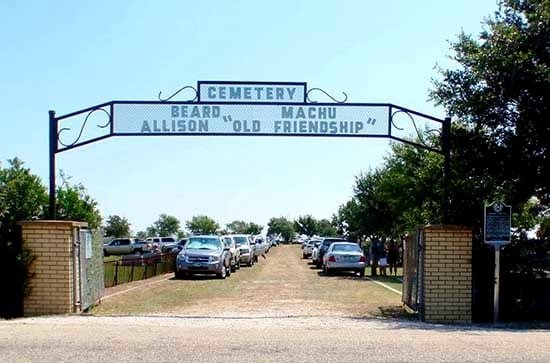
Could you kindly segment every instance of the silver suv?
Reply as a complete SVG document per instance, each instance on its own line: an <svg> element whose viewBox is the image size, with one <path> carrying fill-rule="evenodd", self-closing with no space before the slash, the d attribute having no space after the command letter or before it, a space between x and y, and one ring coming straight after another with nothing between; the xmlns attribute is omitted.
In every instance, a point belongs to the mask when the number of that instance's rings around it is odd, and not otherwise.
<svg viewBox="0 0 550 363"><path fill-rule="evenodd" d="M234 238L230 235L227 235L222 237L225 243L230 249L231 255L232 255L231 262L231 271L234 272L238 269L240 269L240 249L238 248Z"/></svg>
<svg viewBox="0 0 550 363"><path fill-rule="evenodd" d="M199 236L190 236L185 246L179 253L176 258L175 278L184 278L192 274L214 274L218 277L224 279L231 274L231 253L229 247L225 245L223 239L218 236L212 235L203 235Z"/></svg>
<svg viewBox="0 0 550 363"><path fill-rule="evenodd" d="M243 234L241 235L231 235L236 243L238 249L240 253L240 262L245 264L251 267L255 262L256 257L255 256L255 245L250 239L248 235Z"/></svg>

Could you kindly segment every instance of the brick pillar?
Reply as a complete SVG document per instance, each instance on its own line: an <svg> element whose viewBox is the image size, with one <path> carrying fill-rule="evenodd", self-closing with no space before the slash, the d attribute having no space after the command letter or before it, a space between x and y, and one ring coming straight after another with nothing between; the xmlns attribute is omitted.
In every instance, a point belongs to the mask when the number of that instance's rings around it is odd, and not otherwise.
<svg viewBox="0 0 550 363"><path fill-rule="evenodd" d="M55 221L41 220L39 221L24 221L19 223L22 227L22 234L23 246L30 250L31 255L35 258L30 268L31 277L29 282L30 294L24 298L24 316L52 314L64 314L74 312L74 302L73 287L75 283L73 269L73 254L74 250L73 241L75 228L86 227L87 223L68 221Z"/></svg>
<svg viewBox="0 0 550 363"><path fill-rule="evenodd" d="M472 319L472 234L471 228L445 225L433 225L424 227L424 253L423 276L423 307L422 316L424 321L436 323L471 323Z"/></svg>

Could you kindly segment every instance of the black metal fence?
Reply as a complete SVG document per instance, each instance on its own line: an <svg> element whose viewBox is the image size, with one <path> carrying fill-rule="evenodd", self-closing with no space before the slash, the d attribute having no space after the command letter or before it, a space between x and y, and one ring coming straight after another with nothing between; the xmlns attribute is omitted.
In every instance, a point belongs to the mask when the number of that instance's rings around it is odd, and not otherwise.
<svg viewBox="0 0 550 363"><path fill-rule="evenodd" d="M142 280L174 271L176 254L167 253L165 254L156 254L150 253L141 255L127 255L118 260L108 261L104 262L104 279L105 287L110 287L134 281Z"/></svg>
<svg viewBox="0 0 550 363"><path fill-rule="evenodd" d="M550 321L550 240L516 240L501 249L500 290L500 321ZM494 249L483 242L481 233L473 239L473 302L472 306L474 322L491 322L493 317L494 255Z"/></svg>

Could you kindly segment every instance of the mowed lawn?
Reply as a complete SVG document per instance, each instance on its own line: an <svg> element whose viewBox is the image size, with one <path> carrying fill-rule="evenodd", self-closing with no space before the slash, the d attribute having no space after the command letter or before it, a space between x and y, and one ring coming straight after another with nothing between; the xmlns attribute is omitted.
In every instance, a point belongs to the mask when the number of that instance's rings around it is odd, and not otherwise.
<svg viewBox="0 0 550 363"><path fill-rule="evenodd" d="M206 276L197 276L187 280L176 280L171 273L167 279L150 284L146 281L140 282L143 286L103 300L99 305L92 309L91 313L98 315L135 315L238 316L357 316L363 317L402 314L400 295L375 283L368 278L361 278L356 275L343 273L335 276L326 276L320 271L301 257L301 248L297 245L281 245L274 248L253 267L244 267L224 280ZM376 279L387 283L396 290L401 291L401 284L399 279L392 277L378 277ZM366 275L370 274L369 267Z"/></svg>

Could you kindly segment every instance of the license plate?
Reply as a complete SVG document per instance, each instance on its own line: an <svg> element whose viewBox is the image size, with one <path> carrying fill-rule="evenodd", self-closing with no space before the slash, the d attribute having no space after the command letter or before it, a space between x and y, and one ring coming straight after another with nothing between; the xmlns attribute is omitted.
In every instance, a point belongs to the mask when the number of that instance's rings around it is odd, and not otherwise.
<svg viewBox="0 0 550 363"><path fill-rule="evenodd" d="M345 256L344 259L346 262L353 262L355 261L355 257L353 256Z"/></svg>

